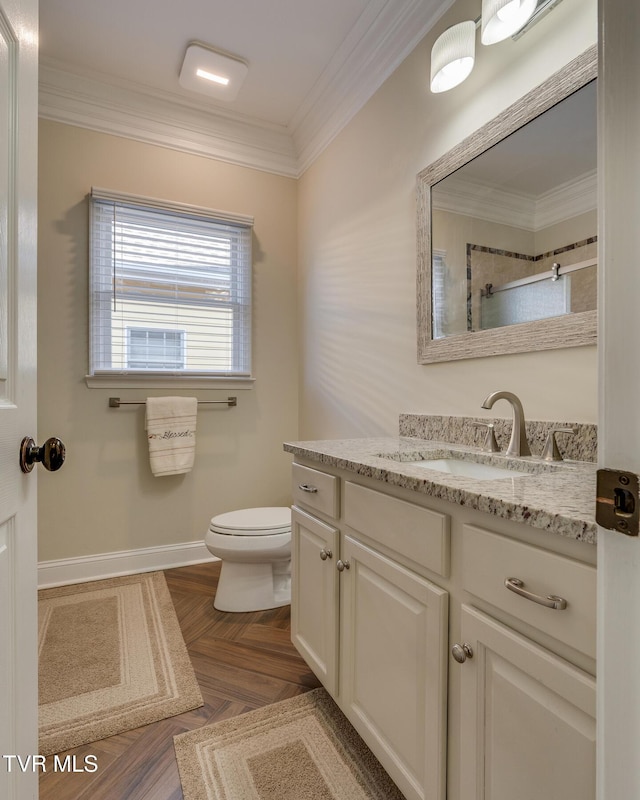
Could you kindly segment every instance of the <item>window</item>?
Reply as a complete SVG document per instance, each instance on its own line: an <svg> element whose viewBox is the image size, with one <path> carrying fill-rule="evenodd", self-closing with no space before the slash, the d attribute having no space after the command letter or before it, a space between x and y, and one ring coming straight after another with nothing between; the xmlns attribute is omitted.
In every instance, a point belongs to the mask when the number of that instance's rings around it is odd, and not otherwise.
<svg viewBox="0 0 640 800"><path fill-rule="evenodd" d="M185 206L93 189L91 201L91 280L90 375L166 375L214 377L250 377L251 309L251 249L252 219Z"/></svg>
<svg viewBox="0 0 640 800"><path fill-rule="evenodd" d="M160 369L181 370L185 368L184 347L185 331L148 329L140 328L127 328L128 352L127 363L128 369Z"/></svg>
<svg viewBox="0 0 640 800"><path fill-rule="evenodd" d="M441 338L446 335L446 325L447 321L446 316L446 274L447 270L446 263L446 251L438 250L433 249L432 254L432 338L435 339Z"/></svg>

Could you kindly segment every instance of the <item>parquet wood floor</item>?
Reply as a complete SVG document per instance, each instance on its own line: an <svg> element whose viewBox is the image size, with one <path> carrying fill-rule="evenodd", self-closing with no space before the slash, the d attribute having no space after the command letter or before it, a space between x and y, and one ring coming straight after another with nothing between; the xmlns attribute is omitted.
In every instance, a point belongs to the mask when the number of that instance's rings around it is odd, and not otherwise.
<svg viewBox="0 0 640 800"><path fill-rule="evenodd" d="M69 751L60 756L75 755L78 771L83 767L85 755L97 756L98 768L96 772L53 772L52 759L47 759L47 772L40 775L40 800L183 800L173 746L172 736L308 691L321 685L290 643L290 607L260 612L233 614L216 611L212 603L220 567L219 562L166 570L165 576L205 703L201 708L87 745Z"/></svg>

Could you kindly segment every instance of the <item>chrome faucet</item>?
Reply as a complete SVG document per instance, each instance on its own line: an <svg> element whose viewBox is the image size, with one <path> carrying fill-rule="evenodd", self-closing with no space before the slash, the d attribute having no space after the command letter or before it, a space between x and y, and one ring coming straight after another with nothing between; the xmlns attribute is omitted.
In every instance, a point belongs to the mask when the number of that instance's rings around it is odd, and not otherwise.
<svg viewBox="0 0 640 800"><path fill-rule="evenodd" d="M522 403L516 395L507 391L498 391L492 393L487 396L481 406L483 409L491 409L497 400L504 399L508 401L511 405L513 413L513 423L510 441L505 455L512 456L529 456L531 453L526 434L524 414Z"/></svg>

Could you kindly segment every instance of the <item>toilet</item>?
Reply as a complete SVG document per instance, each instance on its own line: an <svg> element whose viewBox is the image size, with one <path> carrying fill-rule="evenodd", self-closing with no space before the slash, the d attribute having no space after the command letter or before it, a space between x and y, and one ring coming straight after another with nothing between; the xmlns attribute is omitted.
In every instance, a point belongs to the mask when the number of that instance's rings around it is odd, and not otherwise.
<svg viewBox="0 0 640 800"><path fill-rule="evenodd" d="M258 507L228 512L213 517L205 539L205 545L211 553L223 561L214 603L215 608L222 611L239 612L264 610L291 604L291 511L289 507Z"/></svg>

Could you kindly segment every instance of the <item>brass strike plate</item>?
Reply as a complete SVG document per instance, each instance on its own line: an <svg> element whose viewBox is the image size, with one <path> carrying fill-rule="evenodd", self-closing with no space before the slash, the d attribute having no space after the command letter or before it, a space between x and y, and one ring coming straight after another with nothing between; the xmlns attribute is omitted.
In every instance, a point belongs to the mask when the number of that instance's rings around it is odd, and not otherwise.
<svg viewBox="0 0 640 800"><path fill-rule="evenodd" d="M624 471L609 469L599 469L597 475L596 522L602 527L622 533L629 536L638 536L640 529L639 481L638 474Z"/></svg>

